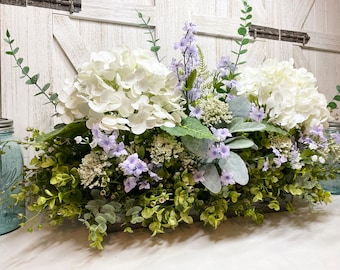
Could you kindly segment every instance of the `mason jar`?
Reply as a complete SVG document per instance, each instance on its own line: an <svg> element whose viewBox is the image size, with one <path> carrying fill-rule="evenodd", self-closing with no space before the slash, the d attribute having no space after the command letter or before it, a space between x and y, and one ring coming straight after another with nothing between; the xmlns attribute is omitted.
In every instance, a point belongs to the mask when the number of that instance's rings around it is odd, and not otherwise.
<svg viewBox="0 0 340 270"><path fill-rule="evenodd" d="M338 173L336 175L336 179L334 180L322 181L321 184L324 190L331 192L333 194L340 194L340 163L337 163L337 169ZM326 131L326 135L329 137L331 134L336 133L340 133L340 122L331 122L330 121L329 126Z"/></svg>
<svg viewBox="0 0 340 270"><path fill-rule="evenodd" d="M23 179L23 159L20 147L15 141L13 134L13 121L9 119L0 118L0 235L10 232L18 228L20 223L19 214L25 214L25 209L24 205L16 205L14 200L11 195L19 192L19 184Z"/></svg>

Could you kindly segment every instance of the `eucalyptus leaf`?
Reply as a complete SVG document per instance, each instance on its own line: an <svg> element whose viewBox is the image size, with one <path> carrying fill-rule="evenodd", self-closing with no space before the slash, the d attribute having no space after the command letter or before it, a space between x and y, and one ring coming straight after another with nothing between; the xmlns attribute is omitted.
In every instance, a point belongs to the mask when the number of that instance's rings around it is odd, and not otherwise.
<svg viewBox="0 0 340 270"><path fill-rule="evenodd" d="M221 169L226 171L232 174L235 182L241 185L246 185L249 181L249 177L248 170L245 163L241 157L237 154L233 152L230 152L230 156L227 158L220 159L218 163Z"/></svg>
<svg viewBox="0 0 340 270"><path fill-rule="evenodd" d="M233 118L237 117L248 118L251 108L251 104L247 98L245 97L236 97L234 98L228 102L229 106L229 111L233 112L232 113Z"/></svg>
<svg viewBox="0 0 340 270"><path fill-rule="evenodd" d="M211 163L209 164L207 164L200 168L200 170L204 170L205 171L204 176L205 180L202 183L208 190L214 193L216 193L220 192L221 188L221 185L220 176L215 165Z"/></svg>
<svg viewBox="0 0 340 270"><path fill-rule="evenodd" d="M176 126L172 128L171 128L163 126L160 128L165 131L171 135L179 137L189 135L192 137L200 139L207 139L216 140L216 139L212 134L209 129L200 122L197 118L188 117L184 119L183 119L182 123L180 126Z"/></svg>

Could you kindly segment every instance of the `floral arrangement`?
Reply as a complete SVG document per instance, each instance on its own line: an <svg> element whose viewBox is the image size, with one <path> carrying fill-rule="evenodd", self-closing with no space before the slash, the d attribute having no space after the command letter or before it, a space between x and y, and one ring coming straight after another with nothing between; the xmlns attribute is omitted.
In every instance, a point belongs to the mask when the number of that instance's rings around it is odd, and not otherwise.
<svg viewBox="0 0 340 270"><path fill-rule="evenodd" d="M63 124L58 125L51 133L43 134L37 129L31 129L31 136L24 144L37 150L25 172L25 180L19 193L14 195L17 202L26 201L29 210L34 213L33 219L43 214L51 225L62 223L64 219L79 219L89 231L89 240L92 247L103 249L102 242L111 225L120 224L125 232L132 232L135 225L149 228L153 235L174 229L182 223L191 224L195 218L215 228L231 214L248 217L259 223L263 220L265 209L276 211L283 209L293 210L292 197L301 198L311 203L327 203L331 201L330 193L323 190L319 180L334 179L339 159L339 134L325 136L329 115L325 97L317 91L315 77L304 69L294 68L293 60L280 62L271 59L257 67L247 67L238 61L240 55L247 51L243 48L250 42L247 37L251 8L245 1L244 18L238 33L242 36L236 62L232 62L228 57L222 57L215 70L209 71L204 62L203 52L196 44L196 25L187 22L184 27L184 36L174 47L184 57L179 60L173 59L169 67L158 61L156 41L153 40L152 52L120 46L112 50L93 53L89 62L83 65L73 80L67 83L60 93L48 96ZM12 46L8 54L14 55L29 84L37 84L37 76L29 77L27 67L22 67L22 58L16 58L17 49L12 48L13 41L7 31L7 42ZM38 89L45 95L48 84ZM23 225L30 222L31 218L23 217Z"/></svg>

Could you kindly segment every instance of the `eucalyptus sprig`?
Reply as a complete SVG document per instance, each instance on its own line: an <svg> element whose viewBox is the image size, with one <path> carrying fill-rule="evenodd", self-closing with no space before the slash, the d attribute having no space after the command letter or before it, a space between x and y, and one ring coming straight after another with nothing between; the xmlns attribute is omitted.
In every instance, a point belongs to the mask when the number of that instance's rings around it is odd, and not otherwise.
<svg viewBox="0 0 340 270"><path fill-rule="evenodd" d="M238 56L235 62L236 67L239 65L246 63L245 61L241 62L239 62L240 58L241 55L246 54L248 50L243 47L248 44L250 40L251 39L247 38L249 32L249 28L252 22L248 21L252 18L252 7L248 4L246 0L244 0L243 3L244 8L240 11L245 15L241 17L240 18L243 23L241 23L239 28L238 29L238 33L241 37L241 40L237 40L235 41L239 46L239 50L237 51L233 51L231 52Z"/></svg>
<svg viewBox="0 0 340 270"><path fill-rule="evenodd" d="M337 85L336 87L337 93L333 98L328 104L327 107L331 110L337 109L338 108L337 103L338 102L340 102L340 85Z"/></svg>
<svg viewBox="0 0 340 270"><path fill-rule="evenodd" d="M16 63L16 67L17 67L21 70L22 76L19 78L27 78L26 82L24 82L28 85L35 85L37 88L39 92L34 95L36 96L41 95L45 96L48 100L47 104L48 103L51 103L56 108L58 96L56 92L51 95L48 94L47 91L50 87L50 83L45 84L42 88L38 83L39 77L40 77L39 73L36 74L32 76L29 74L30 70L31 69L27 66L23 65L23 58L17 56L18 50L19 52L19 47L14 47L13 45L14 41L11 37L10 33L7 29L6 34L6 38L4 38L4 41L9 44L10 48L10 50L5 53L14 57Z"/></svg>
<svg viewBox="0 0 340 270"><path fill-rule="evenodd" d="M149 17L146 19L144 18L142 13L138 11L137 12L138 16L142 21L143 23L140 24L140 27L144 28L148 29L147 30L146 34L150 35L151 40L147 40L147 42L151 43L152 45L150 48L151 51L154 52L156 57L159 62L161 61L159 57L158 52L160 49L161 47L156 43L160 40L155 38L155 33L154 29L150 26L150 17Z"/></svg>

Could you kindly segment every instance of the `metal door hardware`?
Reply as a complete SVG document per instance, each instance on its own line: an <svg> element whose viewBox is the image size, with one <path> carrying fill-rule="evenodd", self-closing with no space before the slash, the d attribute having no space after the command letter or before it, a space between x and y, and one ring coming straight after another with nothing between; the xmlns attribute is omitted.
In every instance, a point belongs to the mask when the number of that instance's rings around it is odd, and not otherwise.
<svg viewBox="0 0 340 270"><path fill-rule="evenodd" d="M285 30L274 28L257 25L251 25L249 28L249 32L250 36L254 37L254 39L258 38L262 38L275 40L291 42L298 43L302 43L303 45L307 44L310 39L309 35L308 34L304 32Z"/></svg>

